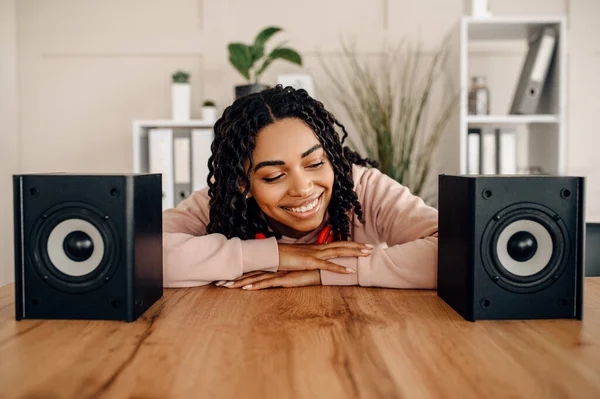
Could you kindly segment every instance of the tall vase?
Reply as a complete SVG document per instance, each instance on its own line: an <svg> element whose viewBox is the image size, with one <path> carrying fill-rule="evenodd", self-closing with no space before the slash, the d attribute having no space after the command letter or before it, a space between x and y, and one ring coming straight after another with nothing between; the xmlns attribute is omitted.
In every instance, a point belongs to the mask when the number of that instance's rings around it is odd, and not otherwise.
<svg viewBox="0 0 600 399"><path fill-rule="evenodd" d="M191 91L190 84L186 83L173 83L171 87L172 97L172 119L178 121L183 121L190 120L191 102Z"/></svg>

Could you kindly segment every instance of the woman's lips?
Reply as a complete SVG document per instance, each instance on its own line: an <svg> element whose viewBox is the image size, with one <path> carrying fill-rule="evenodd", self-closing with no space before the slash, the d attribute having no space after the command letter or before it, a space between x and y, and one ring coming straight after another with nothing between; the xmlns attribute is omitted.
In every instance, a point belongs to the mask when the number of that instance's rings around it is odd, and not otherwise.
<svg viewBox="0 0 600 399"><path fill-rule="evenodd" d="M293 204L282 206L281 207L286 209L295 208L301 208L302 206L306 206L312 203L320 197L323 193L322 193L318 195L314 195L310 197L311 199L300 201L302 202L297 202Z"/></svg>

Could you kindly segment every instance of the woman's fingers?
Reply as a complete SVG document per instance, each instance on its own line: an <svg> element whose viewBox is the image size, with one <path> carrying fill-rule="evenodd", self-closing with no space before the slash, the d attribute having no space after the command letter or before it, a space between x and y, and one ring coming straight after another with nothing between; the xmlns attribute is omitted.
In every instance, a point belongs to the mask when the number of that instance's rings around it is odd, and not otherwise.
<svg viewBox="0 0 600 399"><path fill-rule="evenodd" d="M277 277L250 284L243 286L242 289L247 290L258 290L267 288L278 287L286 287L284 277Z"/></svg>
<svg viewBox="0 0 600 399"><path fill-rule="evenodd" d="M259 270L247 273L246 273L231 281L236 281L250 277L258 275L262 275L266 273L271 273L269 272L264 271L260 270Z"/></svg>
<svg viewBox="0 0 600 399"><path fill-rule="evenodd" d="M259 271L254 271L242 275L232 280L222 280L215 283L215 285L219 287L222 286L228 287L232 285L237 281L250 277L255 276L262 275L271 272Z"/></svg>
<svg viewBox="0 0 600 399"><path fill-rule="evenodd" d="M340 257L364 257L370 255L374 245L351 242L333 242L335 243L317 246L318 251L313 251L314 255L320 259L330 259Z"/></svg>
<svg viewBox="0 0 600 399"><path fill-rule="evenodd" d="M363 257L368 256L372 253L372 249L363 247L359 248L349 247L337 247L333 248L327 248L322 250L314 255L320 259L329 259L343 257Z"/></svg>
<svg viewBox="0 0 600 399"><path fill-rule="evenodd" d="M257 290L275 287L295 287L315 285L320 285L320 276L318 271L299 271L297 272L290 272L274 278L262 280L261 281L243 286L242 289L247 290Z"/></svg>
<svg viewBox="0 0 600 399"><path fill-rule="evenodd" d="M365 244L357 242L349 241L335 241L335 242L327 244L315 245L316 248L324 250L334 248L345 248L366 249L371 249L375 247L370 244Z"/></svg>
<svg viewBox="0 0 600 399"><path fill-rule="evenodd" d="M275 273L271 272L267 272L259 275L256 275L241 279L235 281L234 284L227 286L227 288L239 288L247 285L256 283L256 282L268 279L272 279L285 274L280 272Z"/></svg>
<svg viewBox="0 0 600 399"><path fill-rule="evenodd" d="M314 259L309 268L312 269L318 269L325 270L337 273L346 274L350 274L355 273L355 270L324 260Z"/></svg>

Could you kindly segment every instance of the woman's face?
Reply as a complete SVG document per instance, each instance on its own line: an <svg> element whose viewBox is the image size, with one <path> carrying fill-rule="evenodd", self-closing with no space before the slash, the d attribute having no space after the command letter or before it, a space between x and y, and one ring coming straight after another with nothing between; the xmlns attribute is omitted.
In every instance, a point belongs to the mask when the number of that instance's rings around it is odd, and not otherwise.
<svg viewBox="0 0 600 399"><path fill-rule="evenodd" d="M317 137L311 128L301 120L293 118L285 118L266 127L258 133L253 158L254 165L251 174L251 184L250 193L266 216L271 227L286 236L298 238L317 228L322 222L331 197L334 179L334 171ZM250 162L246 161L246 171Z"/></svg>

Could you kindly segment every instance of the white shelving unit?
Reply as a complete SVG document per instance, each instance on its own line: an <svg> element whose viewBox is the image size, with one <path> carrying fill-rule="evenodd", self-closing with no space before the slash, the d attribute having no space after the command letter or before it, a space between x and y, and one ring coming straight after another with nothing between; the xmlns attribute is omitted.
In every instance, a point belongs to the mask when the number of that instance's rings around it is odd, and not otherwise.
<svg viewBox="0 0 600 399"><path fill-rule="evenodd" d="M214 137L213 126L212 122L200 120L176 121L170 120L133 120L133 173L150 173L150 148L149 131L153 129L166 129L170 130L168 137L169 145L155 147L155 154L160 154L159 158L167 160L161 169L163 188L163 209L171 208L194 191L205 187L208 173L208 159L210 155L210 145ZM175 132L179 132L190 138L182 154L174 149ZM177 154L184 155L182 163ZM178 181L178 176L183 177L183 181ZM178 171L185 171L182 175Z"/></svg>
<svg viewBox="0 0 600 399"><path fill-rule="evenodd" d="M517 125L538 123L541 124L558 124L560 121L558 115L484 115L486 116L478 115L467 115L466 118L467 125L484 125L488 124L495 125Z"/></svg>
<svg viewBox="0 0 600 399"><path fill-rule="evenodd" d="M176 121L170 120L133 120L133 169L134 173L147 173L149 168L148 133L150 129L168 128L175 129L212 129L214 124L201 120Z"/></svg>
<svg viewBox="0 0 600 399"><path fill-rule="evenodd" d="M459 142L459 169L461 174L467 174L467 136L469 128L478 127L514 126L520 129L527 128L527 155L528 165L542 168L544 172L558 175L565 174L566 114L565 110L566 86L566 19L562 17L496 17L486 18L462 17L454 36L459 40L458 49L460 93ZM484 49L491 54L497 49L505 50L513 44L527 52L526 43L531 34L545 26L553 26L557 28L558 36L558 44L553 63L542 91L538 115L508 115L510 104L506 104L506 114L488 115L468 115L468 94L471 76L470 67L470 48L476 48L478 52ZM518 76L516 76L511 91L511 100L518 81Z"/></svg>

